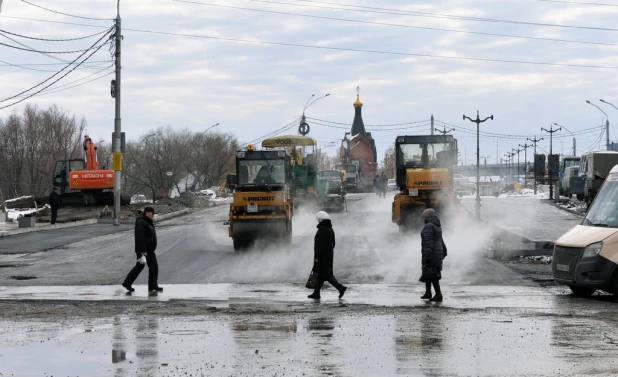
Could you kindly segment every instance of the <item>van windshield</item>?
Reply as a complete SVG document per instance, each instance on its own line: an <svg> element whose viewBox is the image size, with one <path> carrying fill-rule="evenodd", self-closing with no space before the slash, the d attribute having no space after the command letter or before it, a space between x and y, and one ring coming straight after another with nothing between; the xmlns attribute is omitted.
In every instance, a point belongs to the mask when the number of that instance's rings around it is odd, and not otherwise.
<svg viewBox="0 0 618 377"><path fill-rule="evenodd" d="M618 173L609 175L606 181L597 195L582 224L582 225L603 227L618 228Z"/></svg>

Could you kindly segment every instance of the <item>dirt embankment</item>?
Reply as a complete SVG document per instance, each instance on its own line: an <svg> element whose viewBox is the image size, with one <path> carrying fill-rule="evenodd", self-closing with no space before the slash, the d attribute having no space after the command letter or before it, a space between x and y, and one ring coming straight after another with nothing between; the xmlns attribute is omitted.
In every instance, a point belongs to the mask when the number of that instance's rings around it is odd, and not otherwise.
<svg viewBox="0 0 618 377"><path fill-rule="evenodd" d="M129 219L134 218L147 206L153 207L157 214L163 215L183 210L189 208L206 208L212 204L208 198L183 193L181 196L171 199L162 199L153 204L151 203L133 204L121 207L121 219ZM111 206L92 206L90 207L64 207L59 210L57 222L62 223L101 218L111 218L113 209ZM50 222L50 217L51 213L49 209L40 212L36 217L36 221L41 223Z"/></svg>

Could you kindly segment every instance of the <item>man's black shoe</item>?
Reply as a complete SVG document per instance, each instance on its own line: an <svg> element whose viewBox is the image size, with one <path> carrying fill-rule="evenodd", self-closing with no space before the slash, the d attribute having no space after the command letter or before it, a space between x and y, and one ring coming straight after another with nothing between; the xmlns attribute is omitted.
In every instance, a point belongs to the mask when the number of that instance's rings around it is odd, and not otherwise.
<svg viewBox="0 0 618 377"><path fill-rule="evenodd" d="M163 290L163 288L161 287L155 287L157 288L152 288L148 290L151 292L162 292Z"/></svg>
<svg viewBox="0 0 618 377"><path fill-rule="evenodd" d="M347 287L343 287L340 291L339 289L339 299L341 299L344 295L348 288Z"/></svg>
<svg viewBox="0 0 618 377"><path fill-rule="evenodd" d="M313 299L320 299L321 297L320 295L312 294L308 296L308 298Z"/></svg>
<svg viewBox="0 0 618 377"><path fill-rule="evenodd" d="M426 292L422 297L421 295L421 299L426 299L428 300L432 298L432 294L430 292Z"/></svg>
<svg viewBox="0 0 618 377"><path fill-rule="evenodd" d="M130 286L128 286L123 283L122 286L130 292L134 292L136 290Z"/></svg>

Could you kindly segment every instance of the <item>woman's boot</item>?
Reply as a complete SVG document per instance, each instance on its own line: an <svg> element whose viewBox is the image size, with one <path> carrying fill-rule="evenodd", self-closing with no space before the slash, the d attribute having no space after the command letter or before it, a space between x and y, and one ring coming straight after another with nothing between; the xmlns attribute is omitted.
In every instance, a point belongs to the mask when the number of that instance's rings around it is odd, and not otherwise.
<svg viewBox="0 0 618 377"><path fill-rule="evenodd" d="M431 283L433 283L433 286L436 293L435 294L430 300L430 301L435 302L441 302L443 301L443 297L441 291L439 280L435 280Z"/></svg>
<svg viewBox="0 0 618 377"><path fill-rule="evenodd" d="M426 299L428 300L432 298L431 289L431 282L427 282L425 283L426 287L426 291L424 295L420 297L422 298L420 299Z"/></svg>

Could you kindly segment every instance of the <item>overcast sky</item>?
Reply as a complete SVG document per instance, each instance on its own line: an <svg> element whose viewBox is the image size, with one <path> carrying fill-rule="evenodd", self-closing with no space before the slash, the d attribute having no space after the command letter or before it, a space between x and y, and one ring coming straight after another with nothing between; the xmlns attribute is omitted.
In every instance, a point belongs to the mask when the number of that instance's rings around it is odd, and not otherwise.
<svg viewBox="0 0 618 377"><path fill-rule="evenodd" d="M605 5L533 0L454 1L283 0L198 0L192 3L169 0L125 0L120 2L124 40L122 46L122 127L131 140L160 125L200 131L220 122L217 130L235 133L242 142L250 141L282 127L298 118L309 95L332 94L307 109L307 116L352 126L357 85L361 87L364 121L376 137L379 159L398 134L429 134L431 113L438 120L455 126L462 157L472 163L476 147L475 124L461 119L463 114L474 117L479 109L482 118L494 114L494 119L480 125L482 130L496 134L481 136L481 154L492 162L526 140L500 135L521 135L546 137L538 146L549 150L549 136L539 129L556 122L574 133L603 125L605 115L585 102L587 98L600 106L618 126L618 111L598 101L599 97L618 105L618 28L618 1L601 0ZM66 90L34 97L15 106L0 110L0 119L30 103L45 107L53 103L88 120L90 136L109 141L113 129L114 101L108 92L112 75ZM0 18L0 30L32 37L60 39L90 35L112 26L114 22L73 18L40 9L19 0L3 0ZM8 98L52 76L63 65L29 65L24 68L7 65L63 63L41 54L17 50L0 45L0 98ZM116 0L28 0L38 5L78 16L112 19L116 13ZM91 58L91 66L76 70L49 89L73 82L79 84L103 76L111 54L106 46ZM27 46L44 51L68 51L89 48L99 36L73 42L51 42L31 40L4 34ZM326 126L310 119L311 135L332 154L345 129ZM578 153L605 146L605 137L600 128L577 136ZM555 134L554 151L571 154L573 138L566 130ZM520 61L559 64L552 65L494 62L486 60ZM419 122L407 130L403 126L369 127ZM52 55L70 61L79 54ZM0 42L15 46L19 44L0 35ZM610 137L618 132L618 127L610 126ZM181 34L185 36L148 33L143 31ZM41 20L75 23L49 23ZM485 60L451 59L455 57Z"/></svg>

